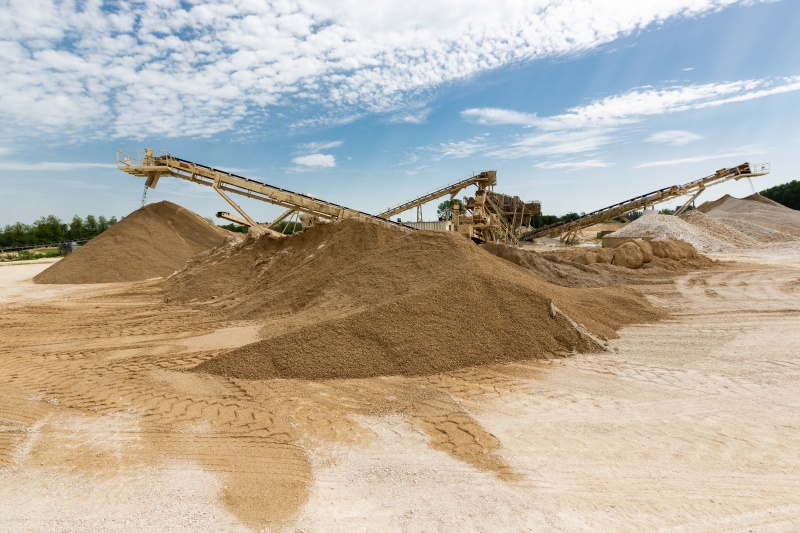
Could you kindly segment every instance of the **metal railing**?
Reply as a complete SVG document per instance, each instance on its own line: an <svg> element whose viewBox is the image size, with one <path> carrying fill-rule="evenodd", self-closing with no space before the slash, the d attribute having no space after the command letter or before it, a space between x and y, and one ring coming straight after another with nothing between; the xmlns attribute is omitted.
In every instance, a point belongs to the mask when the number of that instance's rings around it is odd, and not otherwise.
<svg viewBox="0 0 800 533"><path fill-rule="evenodd" d="M418 196L413 199L388 208L377 215L384 218L406 211L415 207L446 195L452 194L454 190L456 194L461 190L471 185L479 183L483 181L489 181L493 178L488 174L495 171L482 171L477 174L473 173L468 177L453 182L437 188Z"/></svg>
<svg viewBox="0 0 800 533"><path fill-rule="evenodd" d="M735 167L719 170L715 173L700 179L680 185L663 188L589 213L575 220L564 222L560 222L526 232L519 236L519 240L530 240L553 233L563 233L570 234L607 219L616 217L632 211L648 207L690 194L695 193L695 198L708 187L730 180L735 180L769 174L770 164L764 163L751 165L744 163Z"/></svg>
<svg viewBox="0 0 800 533"><path fill-rule="evenodd" d="M46 248L57 247L61 245L65 245L71 243L84 243L90 241L92 238L85 238L81 239L72 239L65 241L51 242L47 243L23 245L0 248L0 253L20 251L41 248Z"/></svg>
<svg viewBox="0 0 800 533"><path fill-rule="evenodd" d="M118 165L120 169L134 176L147 178L146 187L155 187L159 178L165 176L178 178L202 185L211 187L218 193L249 222L248 216L225 193L231 193L263 201L276 205L332 220L355 218L406 231L412 231L412 229L395 222L367 213L329 202L308 195L287 190L231 173L172 156L168 151L142 150L117 150Z"/></svg>

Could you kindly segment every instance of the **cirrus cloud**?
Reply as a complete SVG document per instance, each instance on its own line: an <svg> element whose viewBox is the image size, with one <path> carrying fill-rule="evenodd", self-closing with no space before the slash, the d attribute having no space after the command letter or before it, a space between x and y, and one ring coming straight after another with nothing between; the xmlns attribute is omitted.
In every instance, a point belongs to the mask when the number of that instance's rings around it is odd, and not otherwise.
<svg viewBox="0 0 800 533"><path fill-rule="evenodd" d="M329 154L322 154L319 153L296 157L291 160L294 164L304 167L325 168L331 168L336 166L336 161L334 156Z"/></svg>
<svg viewBox="0 0 800 533"><path fill-rule="evenodd" d="M800 91L800 75L784 77L742 80L730 82L658 87L641 87L595 100L588 104L567 109L561 114L546 116L498 108L471 108L461 112L462 118L467 121L488 126L513 126L536 130L529 133L517 134L494 147L482 145L480 151L492 156L509 159L524 157L560 157L569 154L596 152L605 146L616 142L633 125L641 124L649 118L661 115L711 108L792 92ZM645 141L682 146L704 138L694 133L678 130L651 133ZM469 141L450 141L452 145L469 144ZM448 147L442 146L441 154L450 155Z"/></svg>
<svg viewBox="0 0 800 533"><path fill-rule="evenodd" d="M705 137L687 131L675 130L667 130L653 133L646 138L645 139L646 142L650 142L675 146L683 146L692 142L703 139Z"/></svg>
<svg viewBox="0 0 800 533"><path fill-rule="evenodd" d="M167 0L65 2L44 0L36 2L11 1L0 4L0 55L3 59L3 82L0 89L1 136L19 138L21 130L32 136L48 135L79 140L88 137L209 137L225 132L248 135L264 127L265 121L278 120L295 127L343 122L370 113L387 114L402 122L419 123L425 121L425 102L432 98L437 87L512 63L584 51L671 18L694 16L752 0L672 0L668 2L629 2L622 8L616 0L442 0L384 0L371 3L368 11L359 0L287 0L280 2L245 0L234 4L224 0L178 2Z"/></svg>

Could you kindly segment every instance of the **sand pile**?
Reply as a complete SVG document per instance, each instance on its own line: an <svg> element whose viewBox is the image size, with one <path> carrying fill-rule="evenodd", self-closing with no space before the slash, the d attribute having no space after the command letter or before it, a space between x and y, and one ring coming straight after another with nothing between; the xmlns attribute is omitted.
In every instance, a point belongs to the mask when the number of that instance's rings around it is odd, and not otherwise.
<svg viewBox="0 0 800 533"><path fill-rule="evenodd" d="M643 238L648 237L658 239L674 239L683 241L690 244L702 253L731 251L735 246L680 218L670 215L653 214L647 213L609 236L617 237Z"/></svg>
<svg viewBox="0 0 800 533"><path fill-rule="evenodd" d="M488 243L482 246L491 253L534 272L538 276L551 283L568 287L603 287L615 284L656 284L672 278L674 272L707 268L714 264L711 260L700 254L690 245L681 241L669 240L637 241L632 240L612 249L607 248L591 249L581 248L551 251L539 253L497 243ZM634 245L639 251L633 250Z"/></svg>
<svg viewBox="0 0 800 533"><path fill-rule="evenodd" d="M81 247L74 253L57 262L34 278L35 283L54 284L77 284L134 281L169 275L182 267L188 259L199 253L221 244L228 239L227 232L213 225L194 213L168 201L161 201L139 209Z"/></svg>
<svg viewBox="0 0 800 533"><path fill-rule="evenodd" d="M684 262L684 266L690 266L694 268L704 263L702 258L693 246L683 241L672 239L661 239L649 241L631 239L613 248L608 248L568 250L560 254L571 261L587 265L598 264L606 264L629 269L638 269L644 267L659 267L675 270L668 264L676 262Z"/></svg>
<svg viewBox="0 0 800 533"><path fill-rule="evenodd" d="M672 261L678 261L692 259L696 259L698 255L694 247L682 241L671 239L647 241L631 239L613 248L601 248L594 250L573 250L563 253L572 261L584 264L608 264L629 269L637 269L652 263L654 258Z"/></svg>
<svg viewBox="0 0 800 533"><path fill-rule="evenodd" d="M347 221L338 224L322 225L280 241L263 238L217 249L188 263L182 271L162 282L168 298L232 317L258 318L264 322L264 340L221 355L200 365L196 370L245 379L292 378L346 378L399 374L416 376L469 366L511 361L600 347L596 338L610 338L624 324L654 320L664 315L630 288L566 288L551 284L527 270L491 254L459 235L431 232L402 233L367 223Z"/></svg>
<svg viewBox="0 0 800 533"><path fill-rule="evenodd" d="M800 211L793 210L758 195L752 195L743 199L738 199L727 195L719 200L703 204L697 208L710 217L721 219L734 219L757 225L790 235L796 238L800 238Z"/></svg>
<svg viewBox="0 0 800 533"><path fill-rule="evenodd" d="M611 235L615 237L640 237L675 238L688 242L703 252L728 252L740 249L759 248L767 244L787 242L800 239L800 212L785 207L759 195L753 195L740 200L727 195L717 200L704 203L695 210L687 212L679 217L650 214L641 217L624 228Z"/></svg>
<svg viewBox="0 0 800 533"><path fill-rule="evenodd" d="M711 217L700 211L696 210L692 210L680 215L680 218L688 222L705 233L714 237L735 247L740 248L757 246L759 241L731 226L721 221Z"/></svg>
<svg viewBox="0 0 800 533"><path fill-rule="evenodd" d="M790 234L743 220L735 218L723 217L716 217L712 219L729 226L750 237L759 243L763 244L789 242L797 240L798 238Z"/></svg>

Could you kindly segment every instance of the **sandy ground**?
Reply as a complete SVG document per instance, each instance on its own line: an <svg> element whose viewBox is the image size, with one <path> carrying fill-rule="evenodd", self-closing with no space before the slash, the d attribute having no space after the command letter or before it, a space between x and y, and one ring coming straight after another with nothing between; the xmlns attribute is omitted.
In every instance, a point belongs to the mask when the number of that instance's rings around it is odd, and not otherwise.
<svg viewBox="0 0 800 533"><path fill-rule="evenodd" d="M800 253L786 247L733 257L737 263L680 277L675 285L645 286L649 299L674 313L670 321L625 329L607 352L519 364L469 369L421 378L394 377L318 382L290 380L242 381L183 372L226 349L255 341L259 325L243 321L213 322L183 308L159 304L146 283L87 286L41 286L29 282L47 264L0 264L0 514L0 530L228 531L261 529L318 531L527 530L800 531L800 284Z"/></svg>

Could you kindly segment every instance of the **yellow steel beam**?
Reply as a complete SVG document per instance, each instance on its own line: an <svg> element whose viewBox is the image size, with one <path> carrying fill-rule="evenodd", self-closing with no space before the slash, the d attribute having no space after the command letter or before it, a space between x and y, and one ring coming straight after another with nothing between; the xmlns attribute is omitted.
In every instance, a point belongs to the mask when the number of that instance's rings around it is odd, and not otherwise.
<svg viewBox="0 0 800 533"><path fill-rule="evenodd" d="M570 234L608 219L617 217L629 212L698 192L702 192L705 188L731 180L736 180L769 174L769 163L750 166L748 162L735 167L722 169L711 175L685 184L664 188L593 212L573 221L555 224L527 232L519 236L519 240L530 240L540 237L553 234Z"/></svg>
<svg viewBox="0 0 800 533"><path fill-rule="evenodd" d="M357 219L371 222L395 229L413 232L412 228L363 212L276 187L230 173L174 157L167 152L156 152L150 149L132 151L117 150L118 168L134 176L145 177L154 184L160 176L169 176L212 187L219 193L229 192L263 201L330 220Z"/></svg>
<svg viewBox="0 0 800 533"><path fill-rule="evenodd" d="M496 185L496 171L495 170L484 171L454 183L449 184L440 188L386 210L378 215L380 218L387 218L424 204L438 198L449 195L453 198L463 189L472 185L476 185L481 189L490 187Z"/></svg>

